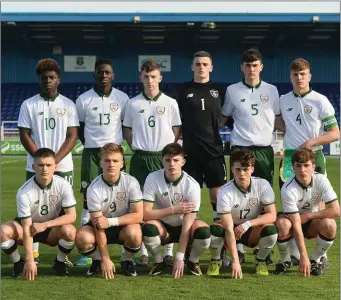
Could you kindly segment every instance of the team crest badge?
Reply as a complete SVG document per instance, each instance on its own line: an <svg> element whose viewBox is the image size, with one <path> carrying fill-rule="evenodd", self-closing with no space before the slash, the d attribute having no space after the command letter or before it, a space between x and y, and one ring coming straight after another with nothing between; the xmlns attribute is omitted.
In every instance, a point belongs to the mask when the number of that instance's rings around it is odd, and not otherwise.
<svg viewBox="0 0 341 300"><path fill-rule="evenodd" d="M183 195L179 193L174 193L174 202L177 203L178 203L183 200Z"/></svg>
<svg viewBox="0 0 341 300"><path fill-rule="evenodd" d="M119 201L124 201L126 198L126 193L124 192L117 192L116 197Z"/></svg>
<svg viewBox="0 0 341 300"><path fill-rule="evenodd" d="M251 207L255 207L258 203L258 199L256 198L250 198L249 201L249 203Z"/></svg>
<svg viewBox="0 0 341 300"><path fill-rule="evenodd" d="M165 111L165 107L161 106L157 106L156 109L156 110L159 115L162 115Z"/></svg>
<svg viewBox="0 0 341 300"><path fill-rule="evenodd" d="M81 187L84 188L86 188L88 184L86 181L82 181L81 183Z"/></svg>
<svg viewBox="0 0 341 300"><path fill-rule="evenodd" d="M312 109L312 106L308 105L307 104L304 108L304 112L307 114L311 113Z"/></svg>
<svg viewBox="0 0 341 300"><path fill-rule="evenodd" d="M79 55L76 59L76 63L79 67L80 66L84 65L84 57L80 56Z"/></svg>
<svg viewBox="0 0 341 300"><path fill-rule="evenodd" d="M49 198L49 202L53 203L51 204L56 204L59 198L57 195L50 195Z"/></svg>
<svg viewBox="0 0 341 300"><path fill-rule="evenodd" d="M265 103L269 100L269 96L265 94L261 94L260 96L260 100L264 103Z"/></svg>
<svg viewBox="0 0 341 300"><path fill-rule="evenodd" d="M66 108L63 109L57 108L57 115L62 116L64 116L66 112Z"/></svg>
<svg viewBox="0 0 341 300"><path fill-rule="evenodd" d="M110 105L110 109L114 112L116 112L117 111L119 107L118 103L111 103Z"/></svg>
<svg viewBox="0 0 341 300"><path fill-rule="evenodd" d="M218 98L219 94L220 93L216 90L210 90L210 94L213 96L211 97Z"/></svg>
<svg viewBox="0 0 341 300"><path fill-rule="evenodd" d="M311 195L311 199L313 202L317 201L319 197L319 193L317 192L313 192Z"/></svg>

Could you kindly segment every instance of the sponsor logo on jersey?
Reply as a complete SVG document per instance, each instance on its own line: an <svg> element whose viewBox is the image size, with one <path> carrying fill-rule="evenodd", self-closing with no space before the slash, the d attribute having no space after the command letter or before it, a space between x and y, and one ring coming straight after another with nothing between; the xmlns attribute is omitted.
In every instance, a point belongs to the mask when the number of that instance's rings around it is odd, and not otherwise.
<svg viewBox="0 0 341 300"><path fill-rule="evenodd" d="M165 111L165 107L163 106L158 106L157 105L156 110L159 115L162 115Z"/></svg>
<svg viewBox="0 0 341 300"><path fill-rule="evenodd" d="M116 197L119 201L124 201L126 198L126 192L117 192Z"/></svg>
<svg viewBox="0 0 341 300"><path fill-rule="evenodd" d="M292 108L287 108L287 111L292 111L294 109Z"/></svg>
<svg viewBox="0 0 341 300"><path fill-rule="evenodd" d="M93 111L97 111L98 107L93 107L92 109Z"/></svg>
<svg viewBox="0 0 341 300"><path fill-rule="evenodd" d="M249 203L251 207L255 207L258 203L258 199L256 198L250 198L249 201Z"/></svg>
<svg viewBox="0 0 341 300"><path fill-rule="evenodd" d="M38 116L43 115L43 111L39 112L38 112L37 116L38 114Z"/></svg>
<svg viewBox="0 0 341 300"><path fill-rule="evenodd" d="M237 204L232 207L234 208L238 208L239 206L239 204Z"/></svg>
<svg viewBox="0 0 341 300"><path fill-rule="evenodd" d="M240 102L245 102L245 99L240 99Z"/></svg>
<svg viewBox="0 0 341 300"><path fill-rule="evenodd" d="M178 203L183 200L183 195L179 193L174 193L174 203Z"/></svg>
<svg viewBox="0 0 341 300"><path fill-rule="evenodd" d="M303 197L302 199L298 200L298 202L302 202L303 201Z"/></svg>
<svg viewBox="0 0 341 300"><path fill-rule="evenodd" d="M269 96L266 94L261 94L260 96L260 100L264 103L265 103L269 100Z"/></svg>
<svg viewBox="0 0 341 300"><path fill-rule="evenodd" d="M163 194L162 192L162 196L168 196L168 192L164 192Z"/></svg>
<svg viewBox="0 0 341 300"><path fill-rule="evenodd" d="M103 201L103 203L108 202L108 198L105 198Z"/></svg>
<svg viewBox="0 0 341 300"><path fill-rule="evenodd" d="M219 92L216 90L210 90L210 94L215 98L218 98L219 96Z"/></svg>
<svg viewBox="0 0 341 300"><path fill-rule="evenodd" d="M60 116L64 116L66 112L66 108L63 109L57 108L57 114Z"/></svg>
<svg viewBox="0 0 341 300"><path fill-rule="evenodd" d="M110 106L109 106L112 111L115 112L117 111L119 107L118 103L111 103Z"/></svg>
<svg viewBox="0 0 341 300"><path fill-rule="evenodd" d="M144 109L142 109L137 112L141 114L144 113Z"/></svg>
<svg viewBox="0 0 341 300"><path fill-rule="evenodd" d="M311 200L314 202L318 200L319 198L319 193L317 192L312 192L311 195Z"/></svg>
<svg viewBox="0 0 341 300"><path fill-rule="evenodd" d="M307 104L304 108L304 112L307 114L311 113L312 109L312 106L308 105Z"/></svg>
<svg viewBox="0 0 341 300"><path fill-rule="evenodd" d="M88 184L86 181L82 181L81 184L82 188L86 188Z"/></svg>
<svg viewBox="0 0 341 300"><path fill-rule="evenodd" d="M193 97L194 94L192 93L190 94L189 95L188 93L187 98Z"/></svg>
<svg viewBox="0 0 341 300"><path fill-rule="evenodd" d="M39 203L39 200L38 200L33 203L36 205L40 204Z"/></svg>
<svg viewBox="0 0 341 300"><path fill-rule="evenodd" d="M50 203L55 204L58 200L59 199L58 195L50 195L49 198L49 202L52 202Z"/></svg>

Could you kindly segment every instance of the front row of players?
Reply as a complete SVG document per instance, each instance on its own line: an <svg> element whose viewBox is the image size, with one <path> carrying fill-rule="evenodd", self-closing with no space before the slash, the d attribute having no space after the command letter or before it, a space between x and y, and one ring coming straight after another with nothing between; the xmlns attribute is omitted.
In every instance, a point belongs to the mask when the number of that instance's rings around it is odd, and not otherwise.
<svg viewBox="0 0 341 300"><path fill-rule="evenodd" d="M122 272L128 276L137 276L132 259L135 253L139 251L142 241L153 256L155 262L148 274L153 275L161 274L165 268L160 246L169 243L179 243L173 268L173 278L182 278L185 262L190 273L198 276L202 275L199 263L199 256L210 247L212 258L206 273L211 276L218 276L221 265L221 251L223 244L227 243L232 259L232 277L239 279L243 277L236 246L236 240L249 247L260 246L255 261L256 274L269 275L265 260L277 241L281 261L276 266L275 274L283 274L291 265L289 248L289 241L294 236L300 253L299 271L305 276L323 274L323 265L320 260L332 245L336 232L336 224L334 220L340 213L336 194L326 176L314 173L315 163L314 153L307 149L298 149L291 158L295 176L282 187L281 194L283 212L276 214L275 195L269 183L263 179L251 177L255 162L251 152L245 148L233 151L231 155L231 163L234 179L223 186L218 195L217 208L220 219L210 226L196 217L200 206L201 193L199 184L181 169L185 162L183 149L177 142L166 146L162 152L163 169L152 173L147 177L143 194L136 179L120 170L123 164L123 148L115 144L107 144L100 149L100 160L103 173L92 182L87 192L88 206L91 213L91 221L76 231L73 225L76 219L75 200L71 186L62 178L54 174L56 168L55 154L51 149L43 148L36 151L33 167L37 175L24 183L17 193L17 219L1 225L1 249L10 256L14 264L13 277L18 277L21 273L26 280L33 280L37 274L37 267L34 261L32 250L32 242L40 242L52 246L58 245L58 252L52 267L58 276L64 276L68 274L65 258L76 245L81 254L92 257L93 262L86 275L101 274L104 279L114 279L115 268L108 251L107 244L121 244L125 249L121 264ZM316 238L316 247L309 260L303 238ZM21 258L18 249L19 244L25 247L25 260ZM322 200L326 204L326 208L320 210ZM265 214L259 214L264 207Z"/></svg>

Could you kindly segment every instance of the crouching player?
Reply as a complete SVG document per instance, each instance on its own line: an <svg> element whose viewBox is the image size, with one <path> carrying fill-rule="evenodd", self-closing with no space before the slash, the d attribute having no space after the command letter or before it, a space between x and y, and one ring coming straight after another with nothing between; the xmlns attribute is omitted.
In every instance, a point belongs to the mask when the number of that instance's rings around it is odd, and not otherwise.
<svg viewBox="0 0 341 300"><path fill-rule="evenodd" d="M242 272L236 246L236 240L246 246L251 247L259 246L259 250L256 256L255 266L257 275L268 275L268 271L265 259L269 255L277 240L277 229L274 224L276 217L275 197L273 189L267 180L251 176L254 170L255 159L249 149L245 148L241 148L232 152L230 159L234 179L224 185L218 194L217 203L217 210L221 220L210 226L212 235L210 248L212 257L207 273L209 276L218 276L221 263L221 250L225 241L226 242L232 258L232 278L242 279ZM264 214L261 215L262 208L264 208Z"/></svg>
<svg viewBox="0 0 341 300"><path fill-rule="evenodd" d="M285 273L290 266L290 252L288 248L291 237L295 238L300 253L299 270L302 275L308 278L310 274L318 276L323 274L324 265L321 263L321 259L332 245L336 234L337 226L334 219L340 215L340 209L336 194L326 176L315 172L315 155L313 151L309 149L302 148L295 151L291 159L295 176L289 179L283 186L281 190L281 197L283 213L279 213L276 223L279 231L278 238L278 247L280 256L280 260L276 267L275 273L280 274ZM309 260L305 245L304 238L311 239L316 237L316 247ZM326 208L320 209L322 199L326 205Z"/></svg>
<svg viewBox="0 0 341 300"><path fill-rule="evenodd" d="M185 162L184 157L184 151L181 145L177 143L172 143L165 146L162 151L162 162L164 169L149 174L144 185L143 198L144 219L145 223L142 228L143 236L143 241L149 252L153 255L154 264L148 275L158 275L162 273L165 266L161 252L161 246L170 243L179 243L178 249L173 267L173 277L177 279L183 276L184 266L184 258L190 272L195 275L201 276L202 274L199 263L199 256L209 247L211 238L209 226L204 222L196 219L197 213L199 209L201 201L201 191L198 183L182 169ZM185 258L186 249L188 249L186 259Z"/></svg>
<svg viewBox="0 0 341 300"><path fill-rule="evenodd" d="M119 145L110 143L103 146L100 150L100 165L104 173L95 178L87 190L87 203L91 216L91 220L77 231L76 240L76 244L78 249L81 254L92 258L92 264L87 273L88 276L97 274L101 274L103 279L114 279L115 267L110 257L107 245L112 244L124 245L125 250L121 264L121 268L126 276L137 276L137 274L132 260L135 253L139 251L142 243L142 235L140 223L143 217L142 193L138 182L135 178L128 174L120 171L123 166L123 161L124 149Z"/></svg>
<svg viewBox="0 0 341 300"><path fill-rule="evenodd" d="M14 264L13 278L17 278L22 273L25 280L34 280L37 275L37 266L34 260L32 247L34 242L38 242L53 246L58 245L59 249L55 260L53 266L57 276L66 276L68 272L65 262L65 258L72 250L75 244L76 228L72 225L76 219L76 211L75 207L76 203L71 185L65 179L53 174L56 170L55 153L51 149L45 148L40 148L35 153L34 158L34 162L32 166L36 175L24 183L19 189L16 196L17 208L17 218L2 225L1 228L1 249L10 256ZM21 259L17 245L19 244L23 245L25 249L25 260Z"/></svg>

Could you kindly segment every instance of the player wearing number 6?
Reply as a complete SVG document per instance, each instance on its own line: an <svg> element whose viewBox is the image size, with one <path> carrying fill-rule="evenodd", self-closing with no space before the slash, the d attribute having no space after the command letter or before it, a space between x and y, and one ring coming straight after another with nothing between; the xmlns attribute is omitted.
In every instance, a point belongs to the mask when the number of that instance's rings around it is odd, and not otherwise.
<svg viewBox="0 0 341 300"><path fill-rule="evenodd" d="M16 278L22 274L26 280L34 280L37 275L37 267L35 263L32 248L33 242L40 242L52 246L58 246L58 251L57 256L53 264L53 268L58 276L66 276L68 273L65 258L72 250L75 244L76 228L72 225L76 219L76 211L75 207L76 203L71 185L62 178L54 174L56 169L55 154L51 149L45 148L40 148L35 152L34 159L34 163L32 167L35 172L35 176L26 181L18 190L16 199L17 205L17 219L6 223L1 226L1 249L10 256L14 264L13 278ZM25 260L21 259L18 249L18 244L24 245L25 251Z"/></svg>
<svg viewBox="0 0 341 300"><path fill-rule="evenodd" d="M142 241L142 235L140 223L143 217L142 193L138 182L135 178L128 174L120 171L123 166L123 161L124 149L119 145L110 143L103 146L100 150L100 165L104 173L95 178L87 190L87 200L88 206L91 216L91 220L85 225L77 231L76 240L77 247L82 255L89 256L92 258L92 264L87 273L88 276L94 275L100 273L104 279L114 279L115 267L110 258L107 244L117 244L124 245L125 250L121 264L121 268L126 276L137 276L136 271L132 260L135 253L139 251Z"/></svg>
<svg viewBox="0 0 341 300"><path fill-rule="evenodd" d="M64 178L73 186L73 171L74 167L71 152L77 141L77 133L79 125L79 120L75 104L69 99L59 94L58 89L60 82L60 66L52 59L41 59L36 66L36 73L39 77L40 93L24 101L21 106L19 116L18 125L21 142L29 154L27 155L26 180L34 176L34 171L32 167L34 161L33 157L36 150L40 148L46 147L53 150L56 154L56 174ZM34 255L37 263L39 260L38 243L34 243Z"/></svg>

